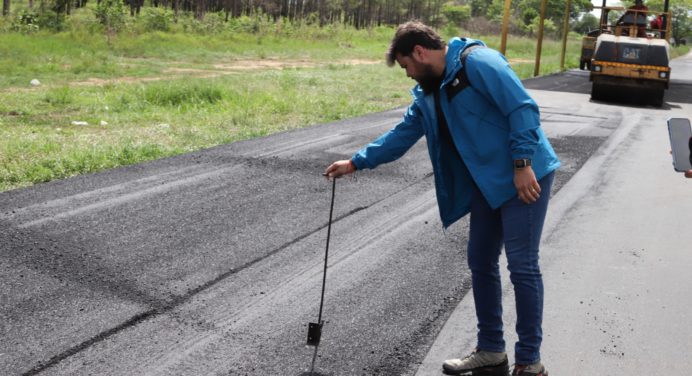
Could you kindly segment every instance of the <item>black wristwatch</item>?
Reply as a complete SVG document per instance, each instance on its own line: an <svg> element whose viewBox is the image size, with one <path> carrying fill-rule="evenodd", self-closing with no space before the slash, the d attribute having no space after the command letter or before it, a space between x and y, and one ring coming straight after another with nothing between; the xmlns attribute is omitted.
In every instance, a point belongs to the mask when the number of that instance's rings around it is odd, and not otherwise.
<svg viewBox="0 0 692 376"><path fill-rule="evenodd" d="M531 165L531 159L516 159L518 160L514 160L514 168L519 169L521 169Z"/></svg>

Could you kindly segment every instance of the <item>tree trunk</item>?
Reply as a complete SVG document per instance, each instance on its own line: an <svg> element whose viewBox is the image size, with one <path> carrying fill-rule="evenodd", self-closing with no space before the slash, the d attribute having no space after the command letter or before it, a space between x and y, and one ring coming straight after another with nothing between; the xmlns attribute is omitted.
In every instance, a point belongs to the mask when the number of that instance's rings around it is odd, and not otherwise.
<svg viewBox="0 0 692 376"><path fill-rule="evenodd" d="M377 25L378 27L381 26L382 20L382 4L379 4L377 14Z"/></svg>
<svg viewBox="0 0 692 376"><path fill-rule="evenodd" d="M325 1L326 0L318 0L317 6L318 8L319 19L319 23L320 27L322 27L326 24Z"/></svg>
<svg viewBox="0 0 692 376"><path fill-rule="evenodd" d="M293 0L288 3L289 7L288 12L288 16L290 21L294 21L296 17L297 1L298 0Z"/></svg>
<svg viewBox="0 0 692 376"><path fill-rule="evenodd" d="M198 0L194 2L194 17L199 20L200 20L203 18L203 14L202 7L203 6L202 1L200 1Z"/></svg>
<svg viewBox="0 0 692 376"><path fill-rule="evenodd" d="M3 0L3 4L2 15L7 17L10 11L10 0Z"/></svg>
<svg viewBox="0 0 692 376"><path fill-rule="evenodd" d="M288 17L290 13L289 4L290 4L288 0L281 0L281 16L284 17Z"/></svg>

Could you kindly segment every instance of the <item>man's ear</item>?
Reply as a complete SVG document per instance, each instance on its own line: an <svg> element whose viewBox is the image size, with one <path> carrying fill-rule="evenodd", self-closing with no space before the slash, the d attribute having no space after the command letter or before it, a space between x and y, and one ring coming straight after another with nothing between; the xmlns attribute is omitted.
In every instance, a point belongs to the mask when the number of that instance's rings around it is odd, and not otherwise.
<svg viewBox="0 0 692 376"><path fill-rule="evenodd" d="M415 45L412 52L411 57L415 59L416 61L420 62L424 62L427 60L428 56L427 49L419 45Z"/></svg>

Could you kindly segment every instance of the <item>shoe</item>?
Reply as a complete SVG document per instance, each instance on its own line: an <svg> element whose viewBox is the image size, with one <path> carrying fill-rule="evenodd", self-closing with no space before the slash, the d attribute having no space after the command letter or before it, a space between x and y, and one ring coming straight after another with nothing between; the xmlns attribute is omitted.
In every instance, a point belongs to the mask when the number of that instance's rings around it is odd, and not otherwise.
<svg viewBox="0 0 692 376"><path fill-rule="evenodd" d="M546 371L544 366L539 362L529 365L521 365L515 364L511 376L548 376L548 372Z"/></svg>
<svg viewBox="0 0 692 376"><path fill-rule="evenodd" d="M506 353L502 352L495 352L481 351L476 349L469 355L462 359L454 359L446 360L443 364L443 373L449 375L462 375L485 376L509 376L509 372L508 359Z"/></svg>

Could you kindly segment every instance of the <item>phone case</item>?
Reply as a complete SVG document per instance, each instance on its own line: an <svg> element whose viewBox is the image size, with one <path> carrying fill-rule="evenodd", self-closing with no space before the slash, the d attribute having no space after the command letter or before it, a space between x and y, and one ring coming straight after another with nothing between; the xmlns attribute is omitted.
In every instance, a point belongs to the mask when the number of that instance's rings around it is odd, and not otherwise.
<svg viewBox="0 0 692 376"><path fill-rule="evenodd" d="M673 164L675 171L684 172L692 169L692 127L688 118L672 118L668 120L668 127L670 139L673 160Z"/></svg>

